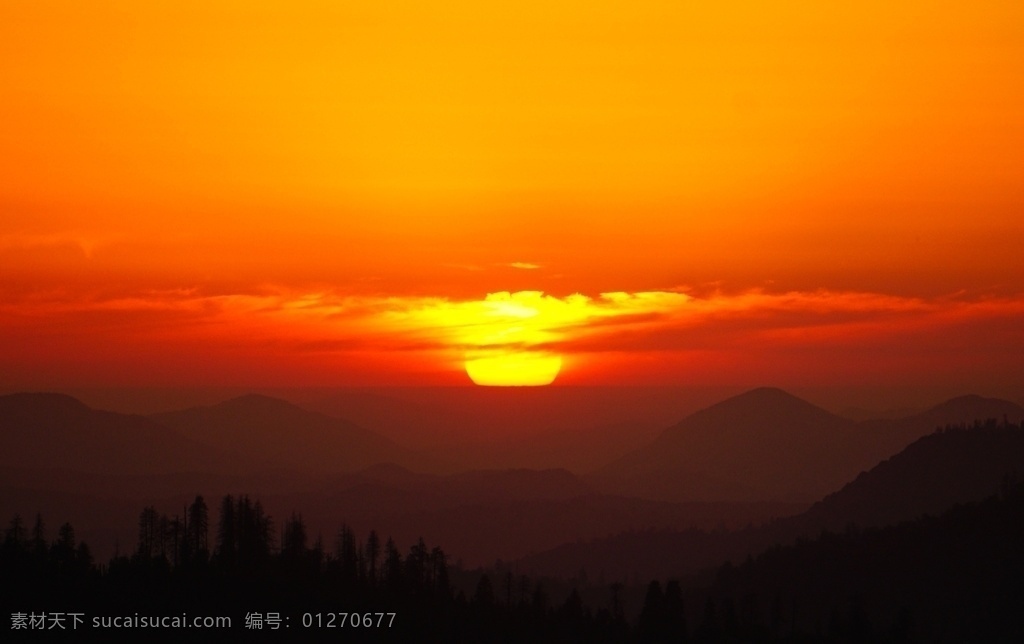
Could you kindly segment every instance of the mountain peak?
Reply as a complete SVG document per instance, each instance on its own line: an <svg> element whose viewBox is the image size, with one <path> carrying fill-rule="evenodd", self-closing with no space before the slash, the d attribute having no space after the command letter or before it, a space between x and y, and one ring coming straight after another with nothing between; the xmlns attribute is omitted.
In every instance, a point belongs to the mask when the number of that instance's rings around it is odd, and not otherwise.
<svg viewBox="0 0 1024 644"><path fill-rule="evenodd" d="M345 420L305 409L285 400L259 394L247 394L212 405L156 414L153 419L203 443L242 455L252 463L271 464L276 467L309 469L325 472L355 471L386 460L409 456L382 436Z"/></svg>
<svg viewBox="0 0 1024 644"><path fill-rule="evenodd" d="M862 466L860 459L845 468L851 447L855 447L855 424L775 387L760 387L740 394L694 413L666 430L650 444L607 466L598 475L620 492L667 500L770 500L805 501L846 481L847 470Z"/></svg>
<svg viewBox="0 0 1024 644"><path fill-rule="evenodd" d="M802 399L778 387L762 386L747 391L722 401L723 403L731 401L748 401L760 403L783 402L810 404Z"/></svg>
<svg viewBox="0 0 1024 644"><path fill-rule="evenodd" d="M795 398L793 395L778 387L770 386L760 386L749 390L738 396L748 395L771 396L780 396L784 397Z"/></svg>
<svg viewBox="0 0 1024 644"><path fill-rule="evenodd" d="M799 423L811 418L817 420L837 418L829 412L783 390L775 387L758 387L727 399L693 414L690 419L702 417L714 418L719 422L739 422L754 421L761 422L773 418L785 419Z"/></svg>

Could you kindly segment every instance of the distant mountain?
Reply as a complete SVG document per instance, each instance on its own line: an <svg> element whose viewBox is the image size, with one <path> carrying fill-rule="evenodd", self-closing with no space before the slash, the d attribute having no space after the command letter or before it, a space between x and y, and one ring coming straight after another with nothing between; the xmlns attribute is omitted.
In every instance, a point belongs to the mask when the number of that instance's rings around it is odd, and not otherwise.
<svg viewBox="0 0 1024 644"><path fill-rule="evenodd" d="M697 412L662 433L655 441L595 472L588 480L603 491L666 500L762 500L811 501L824 496L920 437L945 424L988 418L1024 418L1024 410L1010 402L971 396L954 399L925 412L905 418L856 422L842 418L776 388L759 388L734 397Z"/></svg>
<svg viewBox="0 0 1024 644"><path fill-rule="evenodd" d="M793 543L798 537L812 537L824 530L844 530L847 526L880 527L915 519L924 515L938 515L957 504L980 501L998 492L1005 481L1024 476L1024 425L991 421L964 428L938 431L921 438L896 455L874 467L801 514L737 532L646 530L583 543L569 543L518 562L524 571L568 577L582 569L621 578L637 575L644 577L689 574L727 560L740 561L775 544Z"/></svg>
<svg viewBox="0 0 1024 644"><path fill-rule="evenodd" d="M1018 423L1024 419L1024 409L1015 403L1004 400L973 395L966 395L951 399L922 412L895 419L866 421L861 425L868 428L890 428L894 431L909 435L923 436L948 425L970 425L977 421L983 422L989 419Z"/></svg>
<svg viewBox="0 0 1024 644"><path fill-rule="evenodd" d="M173 428L194 441L220 449L235 451L259 467L280 467L305 471L328 472L356 471L378 463L395 462L410 465L418 459L416 455L373 432L345 420L306 410L286 401L266 396L253 394L235 398L215 405L157 414L150 417L156 421Z"/></svg>
<svg viewBox="0 0 1024 644"><path fill-rule="evenodd" d="M84 472L127 474L149 474L231 467L232 461L229 453L219 449L212 449L146 417L91 409L73 397L54 393L21 393L0 396L0 465L32 469L63 469Z"/></svg>
<svg viewBox="0 0 1024 644"><path fill-rule="evenodd" d="M812 500L836 488L857 472L890 454L889 446L867 450L857 440L856 424L778 389L760 388L739 395L692 414L676 425L667 429L653 442L598 471L592 479L603 490L664 500Z"/></svg>
<svg viewBox="0 0 1024 644"><path fill-rule="evenodd" d="M1000 425L994 421L979 427L943 430L921 438L896 455L861 475L838 491L827 496L793 521L811 530L840 529L851 523L863 526L880 526L907 520L926 514L937 515L955 504L977 501L995 492L1007 476L1024 476L1024 432L1014 425Z"/></svg>
<svg viewBox="0 0 1024 644"><path fill-rule="evenodd" d="M467 469L564 468L577 473L589 472L652 440L666 427L692 412L735 392L736 388L567 386L549 387L388 387L364 389L309 390L282 392L281 396L307 409L347 419L412 449L443 455L456 465L448 473Z"/></svg>

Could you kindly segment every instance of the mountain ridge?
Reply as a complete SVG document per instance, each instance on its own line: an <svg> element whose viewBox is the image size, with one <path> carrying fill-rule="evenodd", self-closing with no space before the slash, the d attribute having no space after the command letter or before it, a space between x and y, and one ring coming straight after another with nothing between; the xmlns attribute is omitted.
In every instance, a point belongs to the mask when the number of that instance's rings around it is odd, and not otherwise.
<svg viewBox="0 0 1024 644"><path fill-rule="evenodd" d="M0 395L0 464L41 469L58 468L87 472L152 473L232 467L234 462L230 452L213 449L147 417L94 409L66 394L42 392Z"/></svg>
<svg viewBox="0 0 1024 644"><path fill-rule="evenodd" d="M378 434L344 419L305 409L285 400L260 394L245 394L214 404L155 414L150 417L199 442L223 449L233 449L257 467L279 467L328 473L360 470L380 463L419 464L429 469L430 461Z"/></svg>
<svg viewBox="0 0 1024 644"><path fill-rule="evenodd" d="M812 502L833 491L858 474L894 454L937 427L963 418L994 417L1024 418L1024 409L1009 401L972 395L955 397L910 417L856 422L836 415L776 387L757 387L697 411L662 431L653 441L592 472L587 480L603 491L674 501L697 500L775 500Z"/></svg>
<svg viewBox="0 0 1024 644"><path fill-rule="evenodd" d="M722 531L649 529L580 543L566 543L558 547L520 560L521 570L570 578L582 569L620 579L636 575L657 578L694 573L730 560L737 562L770 547L812 537L824 531L842 531L853 525L859 528L878 528L941 514L960 504L979 502L999 492L1008 481L1019 480L1024 472L1024 424L980 422L969 427L944 429L920 438L892 457L861 474L799 514L733 532Z"/></svg>

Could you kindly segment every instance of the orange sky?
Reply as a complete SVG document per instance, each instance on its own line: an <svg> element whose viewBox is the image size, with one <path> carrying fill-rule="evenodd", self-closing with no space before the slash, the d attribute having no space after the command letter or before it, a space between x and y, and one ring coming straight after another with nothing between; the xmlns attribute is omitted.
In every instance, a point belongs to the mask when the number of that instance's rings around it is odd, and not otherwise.
<svg viewBox="0 0 1024 644"><path fill-rule="evenodd" d="M355 384L467 382L460 363L472 351L543 350L565 356L560 382L718 382L759 384L936 381L1024 386L1022 311L1024 292L1024 9L1020 2L860 2L839 8L821 2L516 2L498 8L481 2L109 2L7 1L0 20L0 364L4 386L65 386L95 383ZM510 317L501 300L533 312Z"/></svg>

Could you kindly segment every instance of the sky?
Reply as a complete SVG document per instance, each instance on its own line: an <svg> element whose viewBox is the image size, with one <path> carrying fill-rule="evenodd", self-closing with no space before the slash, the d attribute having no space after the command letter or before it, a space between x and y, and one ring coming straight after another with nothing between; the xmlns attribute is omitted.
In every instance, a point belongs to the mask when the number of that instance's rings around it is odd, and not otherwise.
<svg viewBox="0 0 1024 644"><path fill-rule="evenodd" d="M1019 2L734 2L623 1L482 3L478 2L82 2L2 0L0 35L0 386L37 388L101 385L469 385L474 365L497 384L649 384L854 385L916 382L985 391L1021 391L1024 376L1024 8Z"/></svg>

